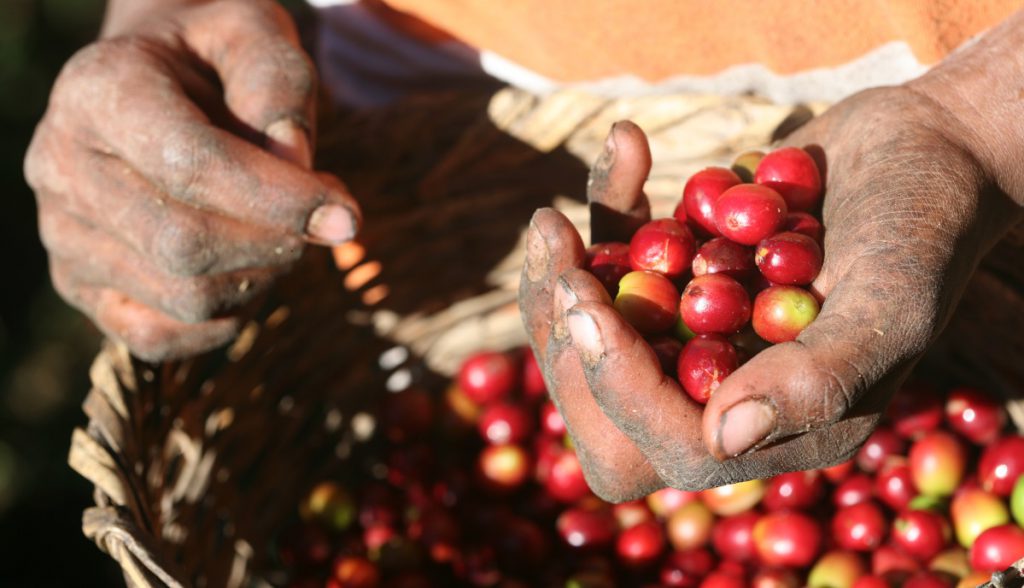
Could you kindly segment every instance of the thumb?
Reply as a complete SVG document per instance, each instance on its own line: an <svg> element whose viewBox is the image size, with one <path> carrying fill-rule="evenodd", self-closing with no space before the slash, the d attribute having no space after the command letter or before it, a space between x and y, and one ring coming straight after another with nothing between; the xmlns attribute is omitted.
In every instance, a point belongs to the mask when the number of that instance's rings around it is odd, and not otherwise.
<svg viewBox="0 0 1024 588"><path fill-rule="evenodd" d="M921 298L908 290L880 284L866 266L868 257L864 262L855 264L829 293L820 315L793 341L772 346L756 356L727 378L711 397L702 416L703 438L707 449L719 460L732 458L779 439L831 425L849 416L856 404L858 417L872 411L880 412L926 346L931 331L920 315Z"/></svg>
<svg viewBox="0 0 1024 588"><path fill-rule="evenodd" d="M263 147L276 155L307 169L312 168L317 78L314 66L301 47L294 24L286 11L275 2L217 2L193 13L191 26L186 27L186 40L196 53L216 71L223 86L225 104L235 118L263 140Z"/></svg>

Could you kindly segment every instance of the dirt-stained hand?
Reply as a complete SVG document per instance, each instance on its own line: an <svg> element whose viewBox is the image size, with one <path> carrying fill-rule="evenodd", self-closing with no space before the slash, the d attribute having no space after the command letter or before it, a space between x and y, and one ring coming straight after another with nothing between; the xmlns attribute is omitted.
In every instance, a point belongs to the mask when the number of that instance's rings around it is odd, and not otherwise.
<svg viewBox="0 0 1024 588"><path fill-rule="evenodd" d="M277 3L267 0L222 0L181 6L153 13L115 31L76 54L62 70L26 157L25 174L37 197L41 238L49 253L52 281L63 297L89 315L106 334L127 344L138 357L159 360L193 354L227 342L241 326L237 310L298 259L306 243L335 244L350 240L359 227L359 208L338 178L311 171L316 81L315 69L300 47L292 19Z"/></svg>
<svg viewBox="0 0 1024 588"><path fill-rule="evenodd" d="M1021 215L1021 207L995 189L989 175L957 138L963 134L936 103L905 86L867 91L845 100L789 137L785 144L802 146L819 155L827 181L822 214L826 228L824 267L811 288L826 300L819 316L796 340L764 350L729 377L703 408L691 400L674 379L665 375L649 345L617 314L600 284L582 268L584 243L562 214L550 209L538 210L531 223L519 299L522 315L551 392L577 445L588 481L599 495L615 502L637 497L664 485L694 490L797 470L832 465L850 457L876 425L893 392L946 323L979 259ZM593 168L589 193L594 241L623 240L650 215L641 187L652 165L646 138L637 126L621 122L612 129L605 151Z"/></svg>

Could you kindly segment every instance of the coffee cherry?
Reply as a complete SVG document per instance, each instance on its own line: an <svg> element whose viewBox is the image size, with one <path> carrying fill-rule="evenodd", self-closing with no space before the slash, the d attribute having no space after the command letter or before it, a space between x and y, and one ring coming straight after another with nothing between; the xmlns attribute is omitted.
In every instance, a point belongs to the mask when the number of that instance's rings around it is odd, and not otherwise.
<svg viewBox="0 0 1024 588"><path fill-rule="evenodd" d="M1007 435L986 447L981 456L978 466L978 477L983 488L1000 496L1006 497L1010 495L1014 485L1019 477L1024 474L1024 436L1016 435Z"/></svg>
<svg viewBox="0 0 1024 588"><path fill-rule="evenodd" d="M597 278L613 298L618 293L619 283L623 276L632 271L630 260L630 244L618 242L606 242L594 244L587 248L584 268Z"/></svg>
<svg viewBox="0 0 1024 588"><path fill-rule="evenodd" d="M740 184L725 191L715 203L714 217L715 224L722 236L745 245L753 245L778 232L784 223L787 212L786 203L778 193L770 188L754 184Z"/></svg>
<svg viewBox="0 0 1024 588"><path fill-rule="evenodd" d="M662 565L659 575L662 585L681 588L696 588L702 579L713 570L716 562L715 556L708 549L690 549L692 550L670 552Z"/></svg>
<svg viewBox="0 0 1024 588"><path fill-rule="evenodd" d="M922 381L913 381L907 383L895 394L886 411L887 418L891 421L893 430L898 434L909 439L916 439L938 428L943 422L943 403L941 395L930 385Z"/></svg>
<svg viewBox="0 0 1024 588"><path fill-rule="evenodd" d="M765 515L755 526L753 532L754 542L759 556L765 564L773 566L802 567L811 564L817 555L822 541L821 530L815 521L802 513L791 511L781 511Z"/></svg>
<svg viewBox="0 0 1024 588"><path fill-rule="evenodd" d="M702 500L713 513L720 516L728 516L738 514L752 508L760 502L764 495L766 486L763 480L755 479L747 481L724 485L704 490L699 493Z"/></svg>
<svg viewBox="0 0 1024 588"><path fill-rule="evenodd" d="M835 550L822 555L809 572L806 586L810 588L851 588L858 579L866 573L866 567L858 554L848 551Z"/></svg>
<svg viewBox="0 0 1024 588"><path fill-rule="evenodd" d="M991 395L979 389L963 387L951 391L945 403L945 416L950 428L975 444L984 445L990 444L998 438L1006 424L1006 413L1001 403Z"/></svg>
<svg viewBox="0 0 1024 588"><path fill-rule="evenodd" d="M693 276L722 273L738 280L742 280L752 276L757 269L754 259L753 250L749 247L736 243L725 238L720 237L709 240L699 248L693 260L692 266Z"/></svg>
<svg viewBox="0 0 1024 588"><path fill-rule="evenodd" d="M832 522L832 533L837 544L842 548L859 551L870 551L881 545L888 531L888 522L881 508L872 501L868 500L854 505L842 508L833 515Z"/></svg>
<svg viewBox="0 0 1024 588"><path fill-rule="evenodd" d="M803 234L813 239L820 245L822 245L824 236L824 227L818 219L807 212L799 211L790 211L787 215L783 227L783 231Z"/></svg>
<svg viewBox="0 0 1024 588"><path fill-rule="evenodd" d="M863 471L870 473L877 471L886 461L891 456L903 454L907 443L891 429L886 427L880 427L874 430L858 451L855 457L856 464Z"/></svg>
<svg viewBox="0 0 1024 588"><path fill-rule="evenodd" d="M380 581L380 575L373 563L363 557L344 556L337 559L333 564L332 575L328 582L332 581L340 588L376 588Z"/></svg>
<svg viewBox="0 0 1024 588"><path fill-rule="evenodd" d="M488 486L498 490L505 490L517 488L525 482L530 472L530 458L528 453L518 445L510 444L490 445L484 448L479 457L478 466L483 479Z"/></svg>
<svg viewBox="0 0 1024 588"><path fill-rule="evenodd" d="M875 476L875 493L881 501L894 510L899 511L908 507L911 501L917 494L918 490L914 484L911 469L906 459L894 456L887 458Z"/></svg>
<svg viewBox="0 0 1024 588"><path fill-rule="evenodd" d="M634 271L623 277L619 284L619 290L614 302L614 306L627 322L642 334L654 334L666 331L675 324L678 312L679 294L675 286L663 275L648 271Z"/></svg>
<svg viewBox="0 0 1024 588"><path fill-rule="evenodd" d="M1010 514L1001 498L979 488L961 490L954 496L950 505L950 516L952 520L956 537L961 546L968 548L973 545L978 536L990 528L1005 524L1010 521Z"/></svg>
<svg viewBox="0 0 1024 588"><path fill-rule="evenodd" d="M772 343L780 343L795 340L801 331L817 317L819 310L818 300L809 292L796 286L772 286L760 292L755 299L752 316L753 329L761 338Z"/></svg>
<svg viewBox="0 0 1024 588"><path fill-rule="evenodd" d="M948 542L951 534L948 524L942 515L935 512L920 510L907 510L894 520L892 528L892 534L894 542L907 553L923 562L928 561L942 550Z"/></svg>
<svg viewBox="0 0 1024 588"><path fill-rule="evenodd" d="M932 431L914 442L909 451L909 464L915 487L924 494L936 496L950 496L958 486L965 472L967 455L962 442L953 435L944 431Z"/></svg>
<svg viewBox="0 0 1024 588"><path fill-rule="evenodd" d="M652 220L640 227L631 239L629 249L631 269L638 270L655 271L671 279L678 278L690 269L696 249L696 243L692 232L684 225L673 218Z"/></svg>
<svg viewBox="0 0 1024 588"><path fill-rule="evenodd" d="M734 172L724 168L712 167L698 172L689 179L684 187L682 199L674 211L674 218L681 223L687 223L701 234L716 237L721 235L714 222L714 207L718 198L725 190L741 183L740 178Z"/></svg>
<svg viewBox="0 0 1024 588"><path fill-rule="evenodd" d="M739 331L750 319L750 299L742 285L734 279L722 274L709 274L693 278L687 285L678 304L680 316L686 325L697 334L714 333L728 335Z"/></svg>
<svg viewBox="0 0 1024 588"><path fill-rule="evenodd" d="M705 404L724 379L738 367L736 351L728 341L719 335L704 334L696 336L685 345L678 357L677 373L680 384L689 395L698 403Z"/></svg>
<svg viewBox="0 0 1024 588"><path fill-rule="evenodd" d="M677 373L677 366L680 354L683 348L683 343L678 339L672 336L661 335L651 337L648 342L658 359L662 370L666 375L675 376Z"/></svg>
<svg viewBox="0 0 1024 588"><path fill-rule="evenodd" d="M754 182L773 188L784 198L788 207L794 210L811 210L817 207L822 196L821 175L813 158L805 150L795 147L786 147L768 153L759 163L754 175Z"/></svg>
<svg viewBox="0 0 1024 588"><path fill-rule="evenodd" d="M542 404L540 412L540 427L542 432L547 435L560 438L566 434L566 429L564 421L553 402L549 400Z"/></svg>
<svg viewBox="0 0 1024 588"><path fill-rule="evenodd" d="M589 508L575 507L566 510L559 515L556 522L556 528L565 543L574 548L588 550L597 548L611 544L617 531L616 521L609 509L605 508Z"/></svg>
<svg viewBox="0 0 1024 588"><path fill-rule="evenodd" d="M648 506L658 519L666 519L671 516L674 512L685 505L698 499L698 492L686 491L667 487L649 494L646 498Z"/></svg>
<svg viewBox="0 0 1024 588"><path fill-rule="evenodd" d="M873 494L873 487L874 483L871 477L863 473L855 473L850 476L837 485L832 494L832 503L837 508L842 508L865 502L871 499Z"/></svg>
<svg viewBox="0 0 1024 588"><path fill-rule="evenodd" d="M707 545L711 537L714 521L714 515L700 500L685 505L674 512L666 523L668 538L674 549L680 551L698 548Z"/></svg>
<svg viewBox="0 0 1024 588"><path fill-rule="evenodd" d="M616 541L616 552L621 562L628 567L645 567L655 562L661 555L665 548L665 534L662 525L655 521L648 521L621 532Z"/></svg>
<svg viewBox="0 0 1024 588"><path fill-rule="evenodd" d="M817 242L802 233L785 232L774 235L763 240L758 244L755 254L755 262L762 275L774 283L785 285L808 285L816 278L822 267L823 257L821 249Z"/></svg>
<svg viewBox="0 0 1024 588"><path fill-rule="evenodd" d="M492 351L483 351L472 355L463 362L458 375L458 383L465 395L478 404L486 404L502 398L508 395L517 384L517 367L512 359L508 354Z"/></svg>
<svg viewBox="0 0 1024 588"><path fill-rule="evenodd" d="M486 408L480 418L478 426L481 437L489 443L498 445L525 441L532 431L532 425L530 416L522 405L516 404L495 404Z"/></svg>
<svg viewBox="0 0 1024 588"><path fill-rule="evenodd" d="M762 503L767 510L798 509L808 509L818 502L824 494L825 484L823 476L816 470L807 470L781 474L774 477L769 481Z"/></svg>
<svg viewBox="0 0 1024 588"><path fill-rule="evenodd" d="M748 511L719 519L712 529L712 544L716 552L726 559L744 562L754 561L757 555L753 540L753 529L757 522L761 519L762 515L756 511L748 510Z"/></svg>
<svg viewBox="0 0 1024 588"><path fill-rule="evenodd" d="M753 150L742 153L735 158L732 164L731 169L741 178L744 183L754 183L754 174L760 161L764 158L765 153L757 150Z"/></svg>
<svg viewBox="0 0 1024 588"><path fill-rule="evenodd" d="M1018 560L1024 557L1024 530L1013 524L1005 524L987 530L977 537L969 552L971 567L977 570L990 573L1003 570L1014 564Z"/></svg>

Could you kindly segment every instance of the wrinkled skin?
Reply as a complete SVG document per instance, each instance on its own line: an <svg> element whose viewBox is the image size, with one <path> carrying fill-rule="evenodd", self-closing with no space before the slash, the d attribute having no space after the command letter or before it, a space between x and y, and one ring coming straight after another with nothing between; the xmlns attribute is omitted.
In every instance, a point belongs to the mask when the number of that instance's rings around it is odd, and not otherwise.
<svg viewBox="0 0 1024 588"><path fill-rule="evenodd" d="M90 316L108 336L123 341L138 357L155 360L191 355L229 341L240 327L244 305L299 258L306 243L335 244L350 239L359 224L358 207L338 178L310 171L316 85L315 69L300 48L295 28L286 12L273 1L223 0L209 3L112 1L104 38L79 52L62 70L26 157L25 174L38 199L40 236L49 253L52 282L63 297Z"/></svg>
<svg viewBox="0 0 1024 588"><path fill-rule="evenodd" d="M906 86L862 92L840 103L787 138L785 144L809 148L826 170L824 267L811 289L826 299L819 317L793 342L773 346L756 356L727 379L702 411L660 367L650 347L614 310L600 284L582 269L584 243L566 218L552 209L539 209L530 223L519 301L531 344L543 366L549 389L572 435L591 486L601 497L618 502L643 495L665 485L694 490L797 470L832 465L850 457L876 425L892 393L944 326L979 259L1020 216L1020 207L993 187L993 179L958 139L963 133L937 103ZM604 152L592 169L589 191L594 241L623 240L650 216L642 185L652 164L646 139L639 127L627 122L613 126Z"/></svg>

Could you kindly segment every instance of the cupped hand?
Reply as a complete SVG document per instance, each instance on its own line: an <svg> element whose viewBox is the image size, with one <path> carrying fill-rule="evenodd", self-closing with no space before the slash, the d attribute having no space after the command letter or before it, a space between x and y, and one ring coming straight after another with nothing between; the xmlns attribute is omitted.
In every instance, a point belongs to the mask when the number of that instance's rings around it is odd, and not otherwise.
<svg viewBox="0 0 1024 588"><path fill-rule="evenodd" d="M239 309L299 257L306 243L337 244L352 238L359 224L359 208L339 179L311 171L316 81L314 67L301 49L291 17L273 1L220 0L166 9L108 27L109 36L80 51L64 68L55 84L46 115L37 129L25 161L25 175L37 195L40 235L49 255L52 281L60 294L91 317L106 334L122 341L138 356L154 361L192 354L226 343L240 327Z"/></svg>
<svg viewBox="0 0 1024 588"><path fill-rule="evenodd" d="M967 133L934 101L904 86L863 92L843 101L787 138L786 144L808 148L822 164L826 189L822 213L826 230L824 268L810 288L825 300L819 317L792 342L775 345L755 356L722 383L705 407L697 404L661 369L652 348L617 314L601 284L583 269L584 243L566 218L552 209L538 210L530 224L519 302L531 344L543 367L549 390L572 435L589 483L598 495L615 502L637 497L665 485L692 491L802 469L828 466L849 458L875 427L892 394L948 320L978 260L1020 216L1020 207L997 191L977 160L958 140ZM652 163L643 131L631 123L619 123L611 130L605 151L593 168L589 188L593 241L627 240L634 229L650 217L642 186Z"/></svg>

